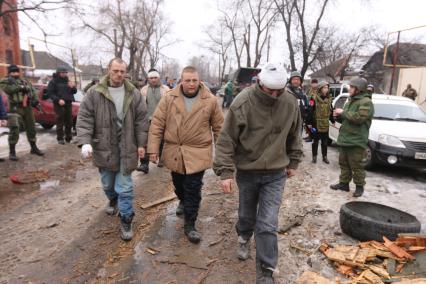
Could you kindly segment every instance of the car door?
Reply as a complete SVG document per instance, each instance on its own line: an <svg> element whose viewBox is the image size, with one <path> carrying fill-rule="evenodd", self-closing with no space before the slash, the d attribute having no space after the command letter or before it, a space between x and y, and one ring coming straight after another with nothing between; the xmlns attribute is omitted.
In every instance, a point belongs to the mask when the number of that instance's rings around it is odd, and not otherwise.
<svg viewBox="0 0 426 284"><path fill-rule="evenodd" d="M341 128L341 123L340 123L336 121L334 125L330 122L329 133L329 138L334 141L336 142L339 134L340 126ZM348 96L347 94L343 94L336 97L332 104L333 108L333 109L342 108L343 108L348 98Z"/></svg>

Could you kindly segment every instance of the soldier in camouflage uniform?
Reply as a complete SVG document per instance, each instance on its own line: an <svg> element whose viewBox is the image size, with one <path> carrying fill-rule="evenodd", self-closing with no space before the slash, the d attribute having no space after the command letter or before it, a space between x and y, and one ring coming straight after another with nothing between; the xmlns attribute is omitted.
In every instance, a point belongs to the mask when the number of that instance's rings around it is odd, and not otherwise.
<svg viewBox="0 0 426 284"><path fill-rule="evenodd" d="M8 68L8 72L9 76L0 81L0 88L8 95L9 109L9 113L8 125L10 129L8 142L10 151L9 155L9 159L13 161L18 161L15 148L19 138L19 122L22 121L25 128L28 140L31 146L31 153L42 157L44 154L36 145L36 135L34 113L33 115L32 107L37 107L39 104L38 99L31 84L27 81L21 78L20 77L20 69L15 65L10 65Z"/></svg>
<svg viewBox="0 0 426 284"><path fill-rule="evenodd" d="M341 171L339 183L329 186L334 190L349 191L349 184L352 178L357 188L352 196L359 197L364 193L365 177L365 173L363 161L365 157L365 152L368 142L369 130L374 112L374 107L371 98L371 94L366 93L367 81L362 78L358 77L351 80L349 93L350 97L343 109L335 109L334 114L342 123L337 141L337 143L340 147L339 158L339 163Z"/></svg>

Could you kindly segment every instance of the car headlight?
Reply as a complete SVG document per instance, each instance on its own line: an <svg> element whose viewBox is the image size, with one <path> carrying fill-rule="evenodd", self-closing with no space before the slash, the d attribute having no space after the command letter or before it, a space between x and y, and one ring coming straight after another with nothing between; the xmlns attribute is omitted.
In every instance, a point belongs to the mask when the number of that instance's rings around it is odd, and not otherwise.
<svg viewBox="0 0 426 284"><path fill-rule="evenodd" d="M379 135L378 142L385 145L398 148L406 148L404 144L401 141L401 140L394 136L384 134L380 134L382 135Z"/></svg>

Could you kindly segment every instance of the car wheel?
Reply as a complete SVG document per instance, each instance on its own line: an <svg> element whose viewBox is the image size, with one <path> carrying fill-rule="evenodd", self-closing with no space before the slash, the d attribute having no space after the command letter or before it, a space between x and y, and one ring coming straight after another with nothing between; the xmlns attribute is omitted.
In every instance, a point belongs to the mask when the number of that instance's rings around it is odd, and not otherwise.
<svg viewBox="0 0 426 284"><path fill-rule="evenodd" d="M421 225L416 217L407 213L391 207L375 203L357 201L353 201L343 205L340 210L340 225L342 232L360 241L372 241L370 240L383 241L383 236L385 236L391 240L395 240L400 233L420 233Z"/></svg>
<svg viewBox="0 0 426 284"><path fill-rule="evenodd" d="M48 130L48 129L52 129L54 125L50 124L42 123L39 124L45 129Z"/></svg>
<svg viewBox="0 0 426 284"><path fill-rule="evenodd" d="M373 158L374 153L370 146L367 146L366 153L365 152L364 167L365 169L370 170L374 167L374 156Z"/></svg>

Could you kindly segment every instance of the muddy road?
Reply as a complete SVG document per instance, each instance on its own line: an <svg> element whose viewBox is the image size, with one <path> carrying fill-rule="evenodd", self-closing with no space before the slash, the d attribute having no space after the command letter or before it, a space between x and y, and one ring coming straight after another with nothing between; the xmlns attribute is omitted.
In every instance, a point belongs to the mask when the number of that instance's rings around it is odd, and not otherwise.
<svg viewBox="0 0 426 284"><path fill-rule="evenodd" d="M224 195L219 191L217 178L210 170L205 174L202 202L198 227L204 238L199 245L190 244L182 233L183 220L175 215L176 200L145 210L141 210L141 205L170 195L173 191L169 172L152 165L148 176L138 172L133 173L135 184L135 237L130 243L121 242L118 232L119 218L105 215L106 199L101 189L97 170L87 161L80 161L79 150L73 143L63 146L55 144L54 131L45 131L40 138L40 147L47 152L44 158L28 155L25 139L21 139L18 149L20 162L0 162L0 283L195 283L254 283L255 275L254 250L249 261L241 262L236 259L237 240L234 228L237 217L238 200L236 191L230 195ZM338 179L337 149L330 148L330 165L310 163L310 145L305 143L305 157L297 176L287 181L280 216L280 225L284 226L296 218L301 219L302 224L279 236L280 262L277 283L292 283L304 270L314 270L329 278L338 277L333 268L317 250L321 240L344 243L356 243L353 239L341 234L338 222L340 205L353 199L350 193L330 191L327 186ZM422 224L422 231L426 233L426 172L379 167L374 171L367 173L366 193L360 200L374 201L396 207L417 216ZM50 176L47 181L21 185L12 184L8 178L12 174L35 170L47 170ZM7 152L7 144L0 137L0 153L3 157Z"/></svg>

